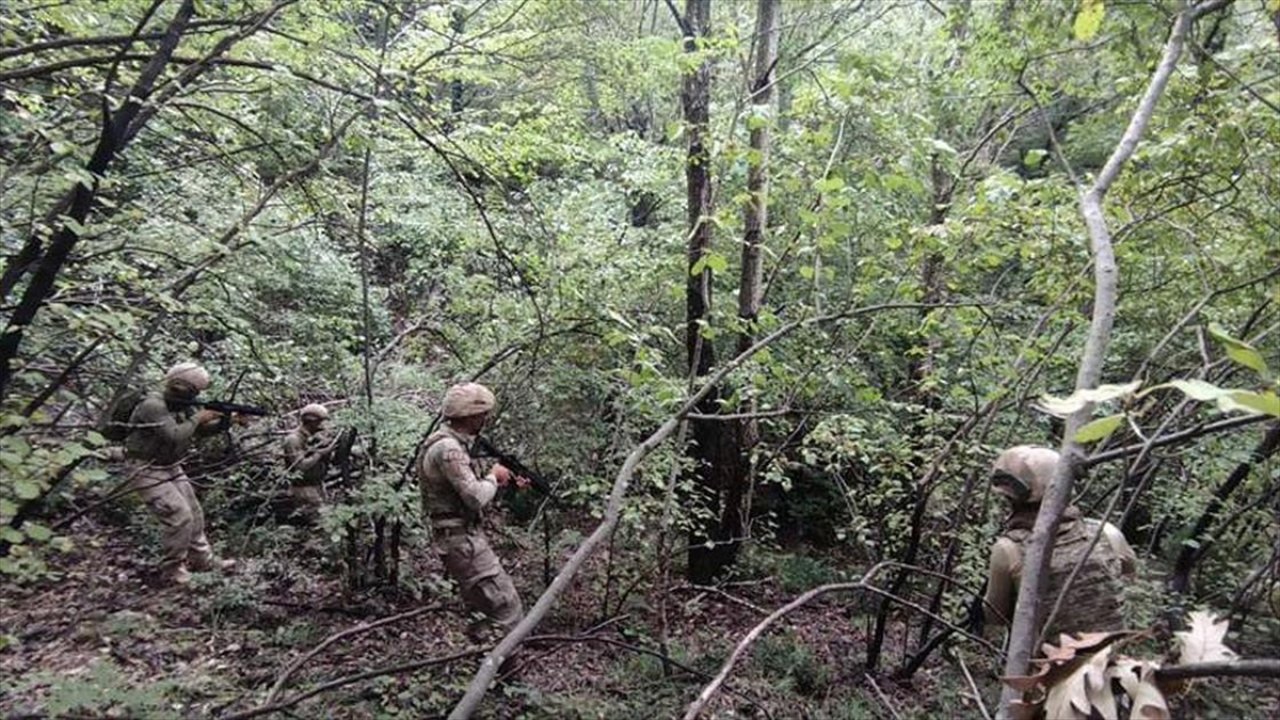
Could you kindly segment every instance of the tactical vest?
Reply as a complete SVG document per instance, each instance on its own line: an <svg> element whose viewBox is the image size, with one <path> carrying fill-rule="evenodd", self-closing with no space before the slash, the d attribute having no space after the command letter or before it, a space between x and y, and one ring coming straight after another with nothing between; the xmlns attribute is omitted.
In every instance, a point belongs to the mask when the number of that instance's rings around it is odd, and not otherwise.
<svg viewBox="0 0 1280 720"><path fill-rule="evenodd" d="M437 465L438 459L446 448L442 441L453 440L466 452L467 447L458 436L447 430L439 430L426 440L416 460L421 503L424 513L434 526L440 527L461 522L467 525L474 525L480 522L480 515L469 509ZM472 461L472 470L480 477L479 467Z"/></svg>
<svg viewBox="0 0 1280 720"><path fill-rule="evenodd" d="M1060 633L1104 632L1124 629L1123 606L1123 584L1121 580L1121 559L1105 536L1100 538L1072 583L1068 595L1063 601L1053 623L1043 635L1046 641L1056 644ZM1042 618L1048 614L1075 567L1088 549L1094 535L1099 532L1102 523L1092 520L1065 522L1059 530L1050 565L1048 583L1040 596L1040 610ZM1032 532L1024 529L1012 529L1005 532L1006 537L1018 544L1023 557L1027 556L1025 545Z"/></svg>

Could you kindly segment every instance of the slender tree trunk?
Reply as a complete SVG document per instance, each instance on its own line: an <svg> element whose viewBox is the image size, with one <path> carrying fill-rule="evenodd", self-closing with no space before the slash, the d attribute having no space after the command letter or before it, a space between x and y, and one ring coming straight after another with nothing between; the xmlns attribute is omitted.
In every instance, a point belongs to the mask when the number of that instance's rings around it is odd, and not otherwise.
<svg viewBox="0 0 1280 720"><path fill-rule="evenodd" d="M1103 207L1105 196L1140 141L1181 55L1190 26L1201 9L1215 2L1193 8L1184 8L1177 16L1156 70L1119 143L1091 186L1081 196L1081 212L1089 234L1094 266L1095 288L1092 322L1076 379L1076 390L1096 388L1099 383L1114 320L1118 282L1118 270ZM1082 447L1073 439L1079 428L1089 420L1093 405L1087 405L1067 418L1059 464L1053 481L1044 498L1031 535L1026 546L1018 596L1012 624L1004 675L1010 676L1026 675L1033 648L1038 647L1041 587L1045 587L1058 524L1070 498L1075 476L1084 468ZM1012 712L1011 703L1020 698L1020 692L1005 685L1000 710L1001 717L1008 717Z"/></svg>
<svg viewBox="0 0 1280 720"><path fill-rule="evenodd" d="M778 55L780 0L758 0L754 77L751 82L753 113L749 143L753 156L750 162L747 185L749 197L744 212L744 236L741 259L738 313L742 326L737 343L737 352L741 353L755 343L757 322L763 301L763 270L762 255L768 224L770 129L773 121L773 86ZM745 466L740 477L730 479L721 516L721 535L730 538L745 537L756 464L750 457L760 438L758 420L749 417L737 422L738 444ZM749 415L758 408L753 396L744 409Z"/></svg>
<svg viewBox="0 0 1280 720"><path fill-rule="evenodd" d="M686 293L686 339L688 364L695 377L707 376L715 365L714 346L704 336L703 328L709 323L712 304L712 270L704 260L711 251L713 205L708 131L711 75L711 62L705 59L683 77L681 99L688 140L686 170L688 246L688 275ZM692 583L708 583L735 560L740 535L724 525L723 518L740 516L736 508L726 507L730 488L741 481L743 461L734 424L703 419L690 421L692 473L695 511L698 515L691 530L687 574ZM692 53L700 50L700 41L709 35L711 0L687 0L684 22L686 29L684 51ZM713 415L719 411L720 388L711 388L697 408L698 414Z"/></svg>
<svg viewBox="0 0 1280 720"><path fill-rule="evenodd" d="M1168 582L1169 589L1175 594L1186 594L1191 589L1191 575L1196 565L1207 553L1211 541L1205 538L1230 496L1248 477L1254 465L1264 461L1280 450L1280 422L1273 422L1262 439L1250 454L1249 458L1237 466L1228 477L1215 491L1213 496L1193 527L1182 547Z"/></svg>

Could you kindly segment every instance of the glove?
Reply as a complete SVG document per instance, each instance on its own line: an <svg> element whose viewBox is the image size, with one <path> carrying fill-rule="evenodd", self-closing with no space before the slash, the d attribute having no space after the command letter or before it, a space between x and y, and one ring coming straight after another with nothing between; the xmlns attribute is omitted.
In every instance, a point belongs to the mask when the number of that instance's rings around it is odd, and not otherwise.
<svg viewBox="0 0 1280 720"><path fill-rule="evenodd" d="M985 627L985 609L984 598L976 595L967 608L966 628L972 635L982 635Z"/></svg>

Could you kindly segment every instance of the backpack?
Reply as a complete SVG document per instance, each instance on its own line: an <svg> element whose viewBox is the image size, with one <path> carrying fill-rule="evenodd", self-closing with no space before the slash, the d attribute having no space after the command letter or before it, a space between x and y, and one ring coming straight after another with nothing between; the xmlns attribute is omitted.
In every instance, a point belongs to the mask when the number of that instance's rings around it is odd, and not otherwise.
<svg viewBox="0 0 1280 720"><path fill-rule="evenodd" d="M117 396L112 400L99 420L96 429L105 438L114 442L123 442L127 437L131 428L131 417L134 410L145 398L145 394L142 390L130 389Z"/></svg>
<svg viewBox="0 0 1280 720"><path fill-rule="evenodd" d="M1045 630L1046 640L1056 639L1059 633L1104 632L1124 629L1124 585L1120 571L1121 561L1111 543L1104 537L1099 539L1071 585L1069 598L1065 599L1052 626ZM1060 527L1050 564L1048 582L1041 595L1042 612L1048 613L1059 593L1101 526L1095 521L1082 519ZM1015 530L1004 534L1017 542L1024 553L1029 531Z"/></svg>

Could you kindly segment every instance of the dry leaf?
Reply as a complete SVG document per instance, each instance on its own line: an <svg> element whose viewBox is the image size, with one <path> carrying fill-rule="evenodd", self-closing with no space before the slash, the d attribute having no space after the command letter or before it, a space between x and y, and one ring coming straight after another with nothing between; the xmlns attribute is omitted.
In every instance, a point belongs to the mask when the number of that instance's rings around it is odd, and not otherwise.
<svg viewBox="0 0 1280 720"><path fill-rule="evenodd" d="M1099 685L1105 684L1105 669L1110 656L1110 648L1105 648L1091 656L1080 655L1083 660L1076 669L1065 677L1050 685L1045 704L1046 717L1056 720L1087 720L1090 714L1091 703L1089 690L1091 677ZM1114 713L1114 698L1111 709Z"/></svg>
<svg viewBox="0 0 1280 720"><path fill-rule="evenodd" d="M1111 680L1108 673L1111 649L1107 648L1095 654L1086 666L1085 683L1089 705L1105 720L1118 720L1116 699L1111 687Z"/></svg>
<svg viewBox="0 0 1280 720"><path fill-rule="evenodd" d="M1228 661L1236 659L1236 653L1225 646L1224 641L1229 622L1224 619L1220 620L1210 611L1194 611L1189 614L1189 630L1174 633L1182 647L1178 664L1188 664L1205 662Z"/></svg>
<svg viewBox="0 0 1280 720"><path fill-rule="evenodd" d="M1157 663L1121 658L1109 670L1108 677L1117 679L1130 699L1133 707L1130 717L1136 720L1170 720L1171 716L1165 697L1155 683L1155 671L1158 667Z"/></svg>

